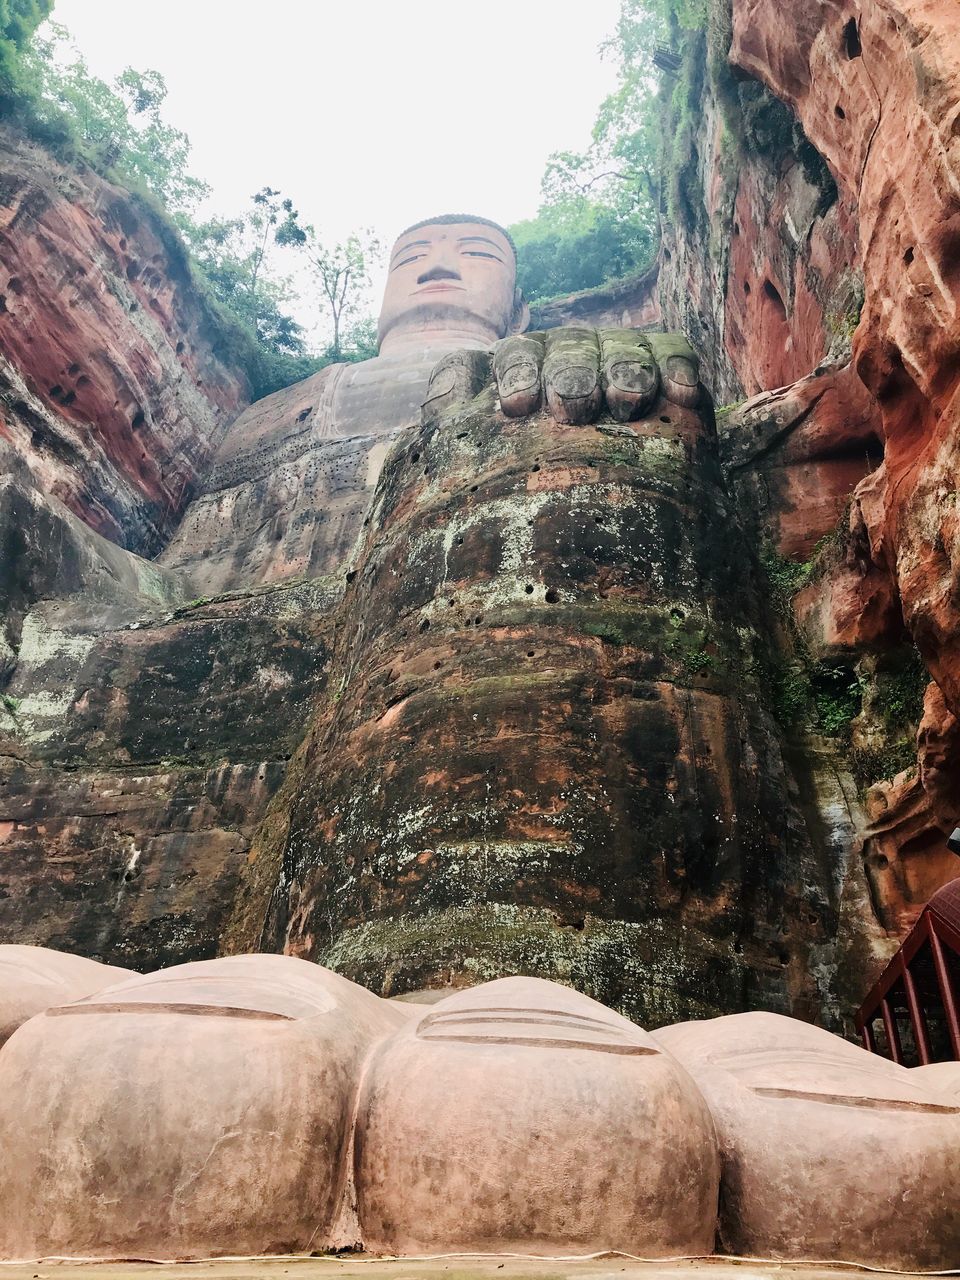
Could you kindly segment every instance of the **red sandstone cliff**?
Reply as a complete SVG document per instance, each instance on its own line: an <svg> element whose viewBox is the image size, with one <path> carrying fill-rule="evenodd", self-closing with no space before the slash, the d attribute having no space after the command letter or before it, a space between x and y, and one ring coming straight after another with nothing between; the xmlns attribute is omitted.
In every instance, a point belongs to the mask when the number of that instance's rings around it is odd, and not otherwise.
<svg viewBox="0 0 960 1280"><path fill-rule="evenodd" d="M864 508L873 558L894 574L910 629L952 709L960 706L960 619L951 589L960 563L960 536L954 502L957 461L956 426L960 409L960 9L945 0L879 0L861 7L836 0L796 6L791 23L783 23L781 7L766 0L741 0L735 6L733 61L762 79L797 112L810 139L826 157L847 202L855 209L864 266L865 308L854 341L856 369L877 400L884 441L881 480L870 480L875 500Z"/></svg>
<svg viewBox="0 0 960 1280"><path fill-rule="evenodd" d="M103 180L87 168L61 165L46 151L8 130L1 130L0 143L0 448L6 471L13 457L27 468L39 488L58 499L89 526L124 547L149 555L157 553L174 527L226 425L247 402L246 378L221 347L223 340L210 309L194 285L176 237L145 201Z"/></svg>
<svg viewBox="0 0 960 1280"><path fill-rule="evenodd" d="M720 93L708 76L694 152L700 216L667 230L660 278L664 317L716 353L705 366L720 399L765 393L723 416L727 466L757 533L789 561L815 561L795 605L814 670L847 670L863 687L862 708L837 746L843 767L860 764L864 809L848 815L859 835L872 912L894 935L904 932L931 891L960 871L943 842L960 806L952 780L960 775L955 716L960 706L957 591L960 537L955 505L960 374L960 9L946 0L800 0L787 11L774 0L733 0L730 57L735 92L753 76L791 111L830 171L821 177L796 146L765 147L743 112L736 168L725 165ZM877 686L901 669L915 642L932 677L919 729L917 766L877 749ZM863 306L857 307L857 281L862 271ZM722 28L722 2L712 6Z"/></svg>
<svg viewBox="0 0 960 1280"><path fill-rule="evenodd" d="M827 159L845 201L855 213L864 271L864 312L853 342L856 370L876 399L884 446L883 464L855 492L851 536L862 528L861 580L888 580L893 601L885 631L874 638L874 647L895 643L902 618L936 683L928 694L920 739L919 772L874 788L867 799L871 821L864 847L876 904L886 924L903 931L931 892L958 872L958 864L942 847L960 805L955 788L943 784L959 771L954 717L960 707L960 623L955 586L960 559L960 530L956 517L957 424L960 413L960 9L945 0L880 0L860 6L839 0L797 6L786 24L780 7L765 0L739 0L734 9L733 62L760 78L796 111L810 140Z"/></svg>

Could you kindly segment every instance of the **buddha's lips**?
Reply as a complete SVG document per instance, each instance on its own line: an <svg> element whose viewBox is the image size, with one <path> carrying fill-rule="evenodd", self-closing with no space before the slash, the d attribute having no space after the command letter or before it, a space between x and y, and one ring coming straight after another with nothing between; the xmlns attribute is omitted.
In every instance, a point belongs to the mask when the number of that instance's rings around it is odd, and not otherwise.
<svg viewBox="0 0 960 1280"><path fill-rule="evenodd" d="M433 283L414 291L417 294L453 291L466 291L464 286L444 282L442 283Z"/></svg>

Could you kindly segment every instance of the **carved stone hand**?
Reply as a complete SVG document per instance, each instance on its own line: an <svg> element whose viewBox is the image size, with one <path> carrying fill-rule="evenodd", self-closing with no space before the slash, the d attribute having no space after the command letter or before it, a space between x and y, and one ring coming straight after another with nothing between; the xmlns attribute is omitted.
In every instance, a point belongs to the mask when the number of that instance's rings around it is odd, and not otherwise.
<svg viewBox="0 0 960 1280"><path fill-rule="evenodd" d="M512 336L499 341L490 353L479 351L457 351L442 359L433 371L423 409L424 421L432 420L456 404L467 403L493 382L505 417L522 417L545 408L559 425L584 425L607 414L621 423L639 419L649 412L660 395L681 406L694 409L701 400L698 359L683 335L641 332L635 329L566 327L554 330Z"/></svg>

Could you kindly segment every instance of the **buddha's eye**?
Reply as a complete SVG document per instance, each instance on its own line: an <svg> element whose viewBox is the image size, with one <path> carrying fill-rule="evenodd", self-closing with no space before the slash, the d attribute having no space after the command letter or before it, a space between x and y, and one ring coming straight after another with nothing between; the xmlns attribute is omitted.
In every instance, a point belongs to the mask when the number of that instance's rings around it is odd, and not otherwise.
<svg viewBox="0 0 960 1280"><path fill-rule="evenodd" d="M392 268L393 270L411 264L420 260L427 255L421 254L415 254L400 261Z"/></svg>
<svg viewBox="0 0 960 1280"><path fill-rule="evenodd" d="M503 261L493 254L482 251L468 250L461 250L462 255L477 258L483 258L498 261Z"/></svg>

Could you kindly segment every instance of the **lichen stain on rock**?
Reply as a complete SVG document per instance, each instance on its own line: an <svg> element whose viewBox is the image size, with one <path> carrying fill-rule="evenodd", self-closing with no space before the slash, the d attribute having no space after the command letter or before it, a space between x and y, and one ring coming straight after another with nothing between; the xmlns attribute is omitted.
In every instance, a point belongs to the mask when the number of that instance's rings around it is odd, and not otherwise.
<svg viewBox="0 0 960 1280"><path fill-rule="evenodd" d="M0 717L2 820L9 825L0 877L0 929L7 936L144 968L212 956L231 913L254 833L279 787L326 674L326 595L318 583L175 610L140 601L138 614L83 597L35 606L24 620L18 661L6 699L15 710Z"/></svg>

